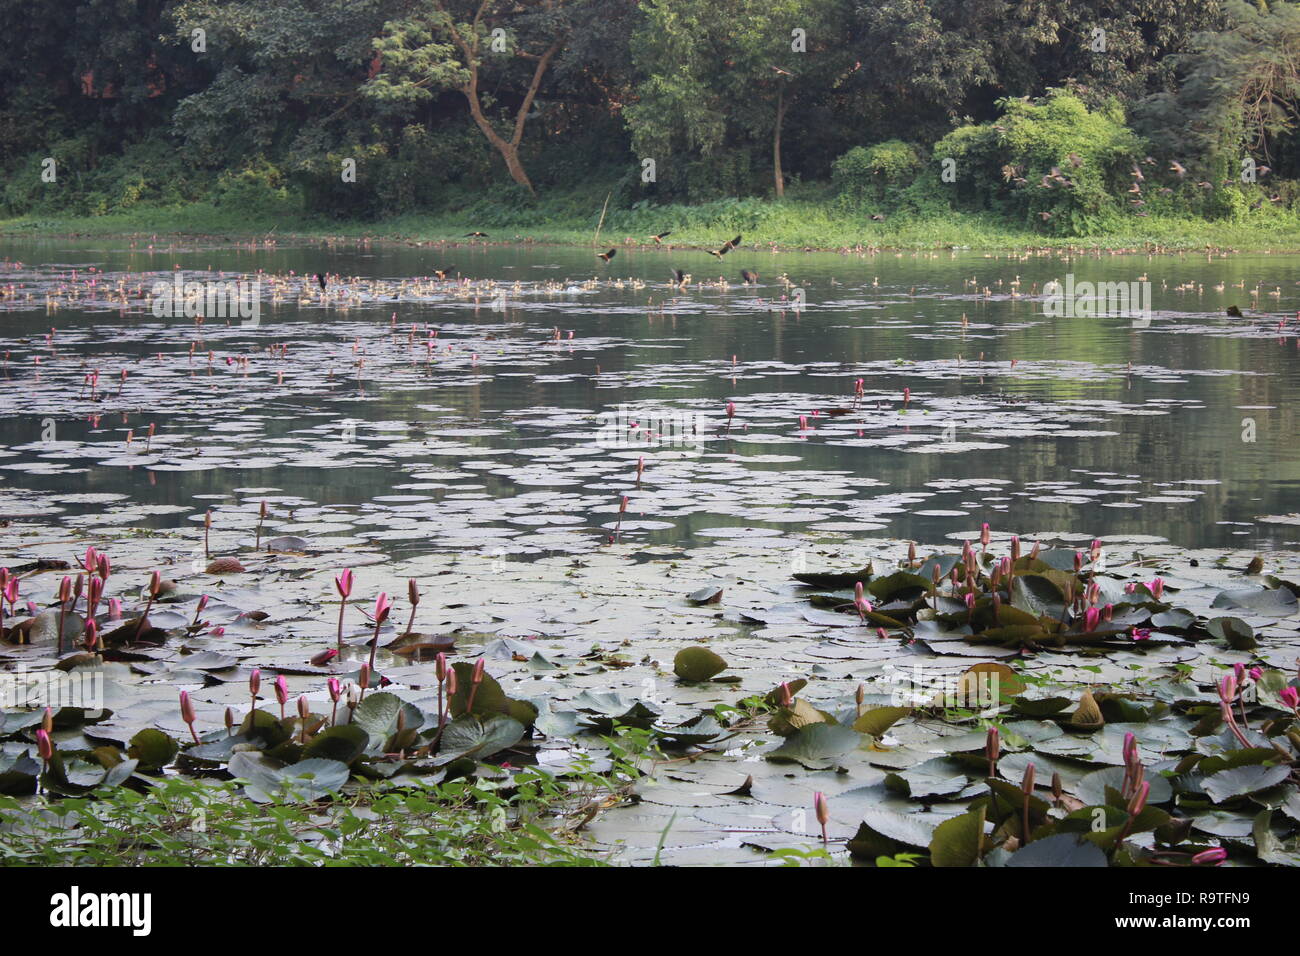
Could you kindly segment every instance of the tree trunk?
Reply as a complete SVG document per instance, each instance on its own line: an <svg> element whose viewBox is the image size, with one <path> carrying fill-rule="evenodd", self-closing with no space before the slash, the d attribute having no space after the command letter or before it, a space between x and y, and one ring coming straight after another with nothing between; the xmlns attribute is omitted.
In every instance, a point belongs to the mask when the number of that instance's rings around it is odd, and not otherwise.
<svg viewBox="0 0 1300 956"><path fill-rule="evenodd" d="M776 198L784 198L784 180L782 167L781 144L782 129L785 110L784 90L780 87L778 95L773 142L773 153L775 188Z"/></svg>

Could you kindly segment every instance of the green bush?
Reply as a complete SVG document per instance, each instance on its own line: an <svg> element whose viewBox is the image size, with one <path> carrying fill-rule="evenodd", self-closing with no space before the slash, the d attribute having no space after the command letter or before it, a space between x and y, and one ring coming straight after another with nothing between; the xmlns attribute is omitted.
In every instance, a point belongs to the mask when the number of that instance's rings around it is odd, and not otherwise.
<svg viewBox="0 0 1300 956"><path fill-rule="evenodd" d="M900 140L892 139L867 147L854 147L835 160L832 166L833 181L841 193L850 203L859 204L872 201L879 203L894 197L915 178L922 165L922 157L916 148Z"/></svg>
<svg viewBox="0 0 1300 956"><path fill-rule="evenodd" d="M1006 212L1051 234L1076 236L1112 229L1132 213L1127 197L1133 165L1144 157L1144 143L1126 124L1122 109L1115 100L1091 111L1078 96L1063 90L1052 90L1042 100L1005 99L998 102L1004 114L996 123L959 127L935 145L934 156L956 159L957 188L953 194L960 204Z"/></svg>

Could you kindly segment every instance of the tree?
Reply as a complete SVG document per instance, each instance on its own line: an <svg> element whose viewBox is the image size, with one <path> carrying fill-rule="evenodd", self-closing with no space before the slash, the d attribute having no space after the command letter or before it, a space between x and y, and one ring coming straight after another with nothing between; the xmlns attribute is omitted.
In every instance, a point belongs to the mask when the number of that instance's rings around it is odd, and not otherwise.
<svg viewBox="0 0 1300 956"><path fill-rule="evenodd" d="M413 14L388 23L374 45L383 62L383 70L368 82L366 92L380 101L414 102L441 90L456 89L464 95L475 124L502 157L513 180L533 193L533 186L518 154L534 102L550 65L563 48L570 26L567 7L578 0L422 0ZM510 127L503 134L488 114L496 98L484 92L484 78L490 73L522 88ZM521 79L511 63L523 60L532 65Z"/></svg>
<svg viewBox="0 0 1300 956"><path fill-rule="evenodd" d="M852 69L838 26L846 9L836 0L655 0L644 5L645 21L632 40L633 61L645 75L637 90L639 100L626 110L637 148L645 155L697 154L708 158L727 148L744 149L765 138L769 144L775 194L784 194L783 130L790 111L809 90L830 86L837 76Z"/></svg>

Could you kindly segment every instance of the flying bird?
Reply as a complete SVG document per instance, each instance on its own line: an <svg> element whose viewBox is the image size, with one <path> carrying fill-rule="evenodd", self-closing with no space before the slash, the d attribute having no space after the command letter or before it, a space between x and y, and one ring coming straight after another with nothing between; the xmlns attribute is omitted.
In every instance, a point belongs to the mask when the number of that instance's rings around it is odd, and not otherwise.
<svg viewBox="0 0 1300 956"><path fill-rule="evenodd" d="M679 269L673 269L674 279L674 284L680 289L685 287L691 280L691 275L686 273Z"/></svg>
<svg viewBox="0 0 1300 956"><path fill-rule="evenodd" d="M663 231L665 232L650 236L650 237L656 245L660 244L662 240L671 235L671 231Z"/></svg>
<svg viewBox="0 0 1300 956"><path fill-rule="evenodd" d="M723 245L718 251L708 250L709 254L719 258L723 257L730 251L738 246L742 238L740 234L723 244Z"/></svg>
<svg viewBox="0 0 1300 956"><path fill-rule="evenodd" d="M1175 160L1171 160L1169 169L1177 175L1180 180L1185 176L1186 171L1184 166Z"/></svg>
<svg viewBox="0 0 1300 956"><path fill-rule="evenodd" d="M487 238L487 234L483 232L479 231L475 231L465 235L465 238Z"/></svg>
<svg viewBox="0 0 1300 956"><path fill-rule="evenodd" d="M603 253L597 253L596 257L607 263L617 254L617 248L610 248L609 250Z"/></svg>
<svg viewBox="0 0 1300 956"><path fill-rule="evenodd" d="M433 275L440 280L445 280L448 276L448 275L453 273L455 269L455 265L450 265L441 269L433 269Z"/></svg>

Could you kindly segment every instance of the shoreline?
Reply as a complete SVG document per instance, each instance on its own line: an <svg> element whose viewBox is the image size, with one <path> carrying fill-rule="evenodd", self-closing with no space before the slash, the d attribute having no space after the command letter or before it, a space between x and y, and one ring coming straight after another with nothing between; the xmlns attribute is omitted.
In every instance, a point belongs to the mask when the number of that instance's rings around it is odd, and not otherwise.
<svg viewBox="0 0 1300 956"><path fill-rule="evenodd" d="M676 241L655 245L638 222L617 223L599 236L579 222L559 220L543 226L506 223L494 227L452 214L409 215L371 221L317 222L296 217L262 221L197 203L177 210L148 210L141 213L78 217L18 217L0 220L0 240L155 240L169 238L237 243L269 240L314 243L342 241L445 248L464 246L546 246L590 249L598 245L637 250L708 251L722 233L737 232L760 240L743 242L740 248L751 252L857 254L961 252L994 255L1300 255L1300 222L1282 231L1276 225L1159 220L1151 233L1100 234L1090 237L1052 237L1021 231L1002 222L963 214L937 221L915 219L886 224L862 223L848 217L828 217L824 204L806 204L825 219L817 235L803 234L803 226L748 224L731 221L672 229ZM465 232L487 231L487 238L472 240Z"/></svg>

